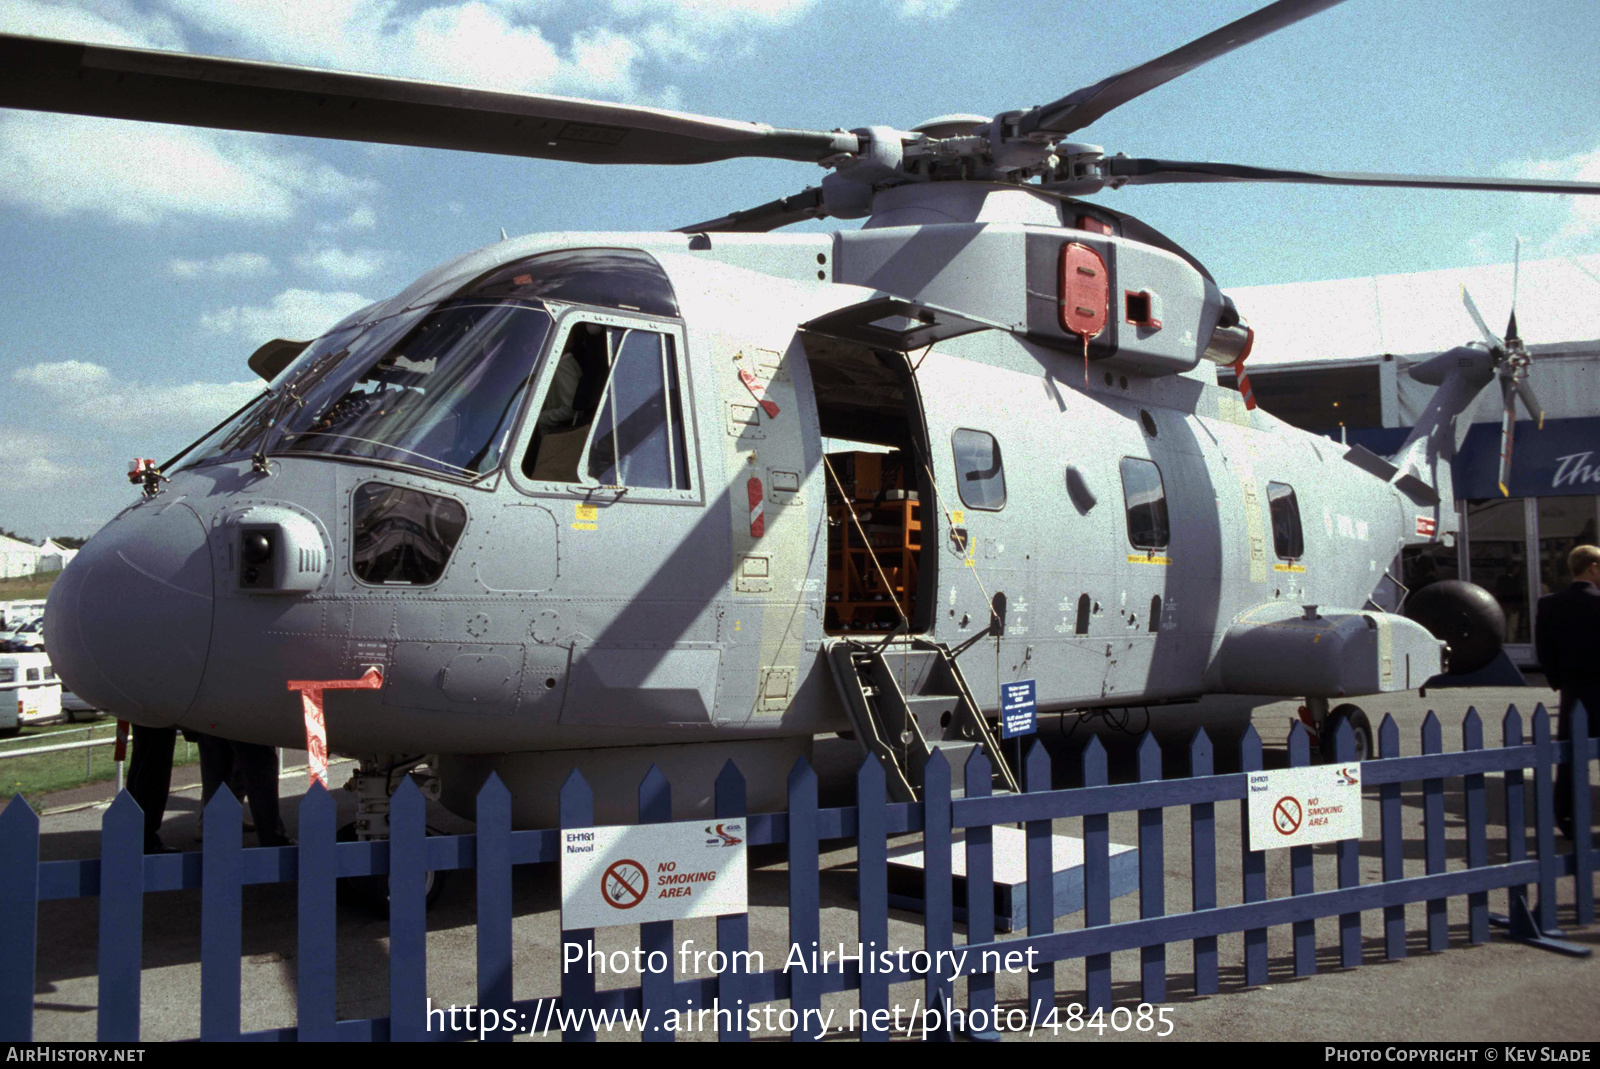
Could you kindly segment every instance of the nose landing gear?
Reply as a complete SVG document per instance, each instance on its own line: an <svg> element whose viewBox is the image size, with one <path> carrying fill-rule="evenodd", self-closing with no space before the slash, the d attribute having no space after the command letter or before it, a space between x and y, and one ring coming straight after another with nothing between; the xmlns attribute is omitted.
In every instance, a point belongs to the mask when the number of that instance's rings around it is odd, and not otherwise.
<svg viewBox="0 0 1600 1069"><path fill-rule="evenodd" d="M357 815L354 821L338 828L337 838L340 843L389 839L390 798L404 776L415 774L424 797L435 802L439 794L439 782L431 755L368 755L360 758L360 766L343 787L357 794ZM340 878L338 886L340 900L363 909L379 917L387 917L389 910L389 880L387 874ZM425 877L425 907L431 909L442 893L448 873L431 869Z"/></svg>
<svg viewBox="0 0 1600 1069"><path fill-rule="evenodd" d="M1334 737L1340 722L1348 722L1353 730L1355 746L1354 760L1358 762L1379 757L1376 737L1367 714L1356 704L1344 703L1330 709L1327 698L1309 698L1300 710L1301 719L1311 731L1318 763L1326 763L1334 760Z"/></svg>

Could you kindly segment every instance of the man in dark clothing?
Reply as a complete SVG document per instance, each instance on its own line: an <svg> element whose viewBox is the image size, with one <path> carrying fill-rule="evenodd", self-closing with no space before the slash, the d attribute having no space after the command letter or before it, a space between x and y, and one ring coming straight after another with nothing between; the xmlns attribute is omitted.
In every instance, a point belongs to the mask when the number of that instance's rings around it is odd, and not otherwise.
<svg viewBox="0 0 1600 1069"><path fill-rule="evenodd" d="M144 815L144 853L172 853L161 840L159 834L169 796L177 729L173 727L146 727L135 724L131 726L132 746L126 774L125 789L139 805Z"/></svg>
<svg viewBox="0 0 1600 1069"><path fill-rule="evenodd" d="M276 751L270 746L232 741L194 732L193 739L199 748L202 780L202 810L223 783L241 784L255 825L259 846L282 846L290 844L279 810L279 772Z"/></svg>
<svg viewBox="0 0 1600 1069"><path fill-rule="evenodd" d="M1538 601L1536 627L1538 661L1551 686L1560 691L1558 739L1570 738L1570 712L1581 701L1589 717L1589 734L1596 735L1600 719L1600 547L1582 544L1570 552L1567 565L1574 581L1564 590L1544 596ZM1567 764L1559 767L1556 782L1556 815L1561 830L1571 838L1571 776Z"/></svg>

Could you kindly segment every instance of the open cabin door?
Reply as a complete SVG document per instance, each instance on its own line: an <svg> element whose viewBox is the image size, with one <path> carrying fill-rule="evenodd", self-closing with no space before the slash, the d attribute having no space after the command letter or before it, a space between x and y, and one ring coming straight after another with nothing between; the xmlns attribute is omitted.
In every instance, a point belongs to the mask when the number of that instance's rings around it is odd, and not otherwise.
<svg viewBox="0 0 1600 1069"><path fill-rule="evenodd" d="M933 555L924 545L925 502L932 501L926 435L920 401L905 351L811 331L802 333L813 380L823 451L827 501L828 556L824 629L831 634L864 636L929 632L932 625L932 592L938 588Z"/></svg>

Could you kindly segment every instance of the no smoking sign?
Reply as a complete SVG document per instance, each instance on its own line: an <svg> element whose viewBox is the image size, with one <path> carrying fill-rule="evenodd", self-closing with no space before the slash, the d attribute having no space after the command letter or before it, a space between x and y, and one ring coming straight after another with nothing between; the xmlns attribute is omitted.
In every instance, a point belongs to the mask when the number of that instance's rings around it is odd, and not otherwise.
<svg viewBox="0 0 1600 1069"><path fill-rule="evenodd" d="M1359 763L1248 773L1248 829L1250 850L1263 850L1359 838L1363 829Z"/></svg>
<svg viewBox="0 0 1600 1069"><path fill-rule="evenodd" d="M1282 835L1292 835L1298 831L1303 821L1303 808L1294 796L1285 796L1276 803L1273 810L1273 821L1275 829Z"/></svg>
<svg viewBox="0 0 1600 1069"><path fill-rule="evenodd" d="M649 875L641 864L631 859L625 859L608 866L602 878L602 891L607 902L614 907L621 909L630 909L642 902L649 890Z"/></svg>
<svg viewBox="0 0 1600 1069"><path fill-rule="evenodd" d="M742 913L747 910L747 852L744 820L701 820L663 824L562 829L561 833L562 926L569 930Z"/></svg>

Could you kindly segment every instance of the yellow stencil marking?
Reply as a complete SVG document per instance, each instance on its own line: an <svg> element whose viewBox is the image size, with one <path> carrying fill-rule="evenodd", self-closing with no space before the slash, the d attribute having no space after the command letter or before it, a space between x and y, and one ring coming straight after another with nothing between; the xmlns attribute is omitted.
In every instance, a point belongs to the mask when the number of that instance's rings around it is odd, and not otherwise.
<svg viewBox="0 0 1600 1069"><path fill-rule="evenodd" d="M1279 572L1302 573L1306 570L1304 566L1296 564L1286 564L1280 563L1274 565L1274 570Z"/></svg>
<svg viewBox="0 0 1600 1069"><path fill-rule="evenodd" d="M580 504L575 504L575 520L570 527L575 530L597 530L597 522L598 510L597 506Z"/></svg>
<svg viewBox="0 0 1600 1069"><path fill-rule="evenodd" d="M1393 640L1391 619L1386 613L1377 615L1379 646L1380 686L1385 690L1393 689Z"/></svg>
<svg viewBox="0 0 1600 1069"><path fill-rule="evenodd" d="M1133 555L1131 554L1126 557L1128 563L1163 565L1171 565L1171 560L1169 557L1159 556Z"/></svg>

